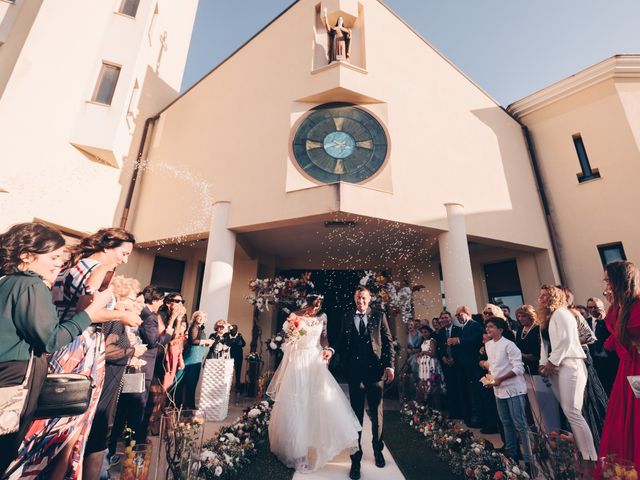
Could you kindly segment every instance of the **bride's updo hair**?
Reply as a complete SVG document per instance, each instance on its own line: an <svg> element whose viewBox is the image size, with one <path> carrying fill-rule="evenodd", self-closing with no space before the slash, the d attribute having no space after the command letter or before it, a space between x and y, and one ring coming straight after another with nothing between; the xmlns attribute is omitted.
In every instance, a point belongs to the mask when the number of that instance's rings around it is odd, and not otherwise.
<svg viewBox="0 0 640 480"><path fill-rule="evenodd" d="M324 296L317 294L311 294L306 296L306 306L311 308L315 308L316 307L321 309L322 307L323 300Z"/></svg>

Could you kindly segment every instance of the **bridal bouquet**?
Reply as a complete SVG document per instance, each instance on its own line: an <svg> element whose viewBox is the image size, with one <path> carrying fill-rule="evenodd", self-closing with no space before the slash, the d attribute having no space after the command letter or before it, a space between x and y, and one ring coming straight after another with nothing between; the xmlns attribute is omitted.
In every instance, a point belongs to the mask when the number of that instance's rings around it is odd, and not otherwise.
<svg viewBox="0 0 640 480"><path fill-rule="evenodd" d="M297 342L301 336L307 335L302 319L298 316L292 313L283 324L283 331L286 338L286 344Z"/></svg>

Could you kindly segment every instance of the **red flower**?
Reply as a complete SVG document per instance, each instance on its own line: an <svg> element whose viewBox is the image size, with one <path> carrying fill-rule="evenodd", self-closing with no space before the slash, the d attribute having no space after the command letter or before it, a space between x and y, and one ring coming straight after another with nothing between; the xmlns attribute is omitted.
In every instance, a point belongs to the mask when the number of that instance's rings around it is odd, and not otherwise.
<svg viewBox="0 0 640 480"><path fill-rule="evenodd" d="M495 472L494 477L493 475L494 480L501 480L505 478L505 477L503 473L504 472L499 471Z"/></svg>

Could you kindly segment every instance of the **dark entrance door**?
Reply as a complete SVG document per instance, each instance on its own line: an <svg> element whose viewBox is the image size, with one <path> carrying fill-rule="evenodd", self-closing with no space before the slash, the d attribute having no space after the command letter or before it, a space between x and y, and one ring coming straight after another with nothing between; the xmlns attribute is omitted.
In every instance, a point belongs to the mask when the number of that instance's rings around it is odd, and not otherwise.
<svg viewBox="0 0 640 480"><path fill-rule="evenodd" d="M315 288L314 292L324 295L323 309L328 318L328 337L331 346L337 343L340 332L342 317L345 311L354 307L354 302L353 298L355 289L359 284L359 281L362 276L362 270L311 270L311 280L314 284ZM279 276L297 278L309 270L284 270L279 272ZM280 318L278 328L280 327L285 318Z"/></svg>
<svg viewBox="0 0 640 480"><path fill-rule="evenodd" d="M506 305L510 307L512 314L511 316L515 318L514 311L523 304L523 297L516 260L509 260L501 262L488 264L484 265L485 276L488 293L489 302L499 305Z"/></svg>

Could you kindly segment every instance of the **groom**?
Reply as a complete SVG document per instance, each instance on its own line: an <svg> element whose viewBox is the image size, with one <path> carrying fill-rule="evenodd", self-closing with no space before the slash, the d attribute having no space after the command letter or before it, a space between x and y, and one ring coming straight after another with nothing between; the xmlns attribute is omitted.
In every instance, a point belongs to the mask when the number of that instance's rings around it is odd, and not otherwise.
<svg viewBox="0 0 640 480"><path fill-rule="evenodd" d="M363 421L365 397L366 397L371 417L375 463L378 468L385 467L385 460L382 452L384 445L382 437L383 415L382 397L384 384L392 382L394 377L394 351L392 347L392 337L385 314L380 311L369 308L371 297L370 290L359 285L354 293L355 310L350 310L344 317L338 350L348 381L351 405L361 425ZM362 456L361 437L360 431L358 450L351 458L350 478L356 480L360 478L360 464Z"/></svg>

